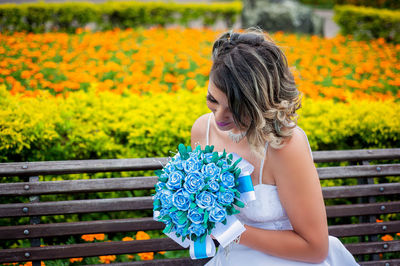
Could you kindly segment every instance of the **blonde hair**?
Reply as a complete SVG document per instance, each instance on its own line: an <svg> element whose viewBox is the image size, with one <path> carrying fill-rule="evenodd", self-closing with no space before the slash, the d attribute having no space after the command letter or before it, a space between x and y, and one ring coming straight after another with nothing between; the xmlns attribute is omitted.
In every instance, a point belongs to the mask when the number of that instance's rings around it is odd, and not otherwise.
<svg viewBox="0 0 400 266"><path fill-rule="evenodd" d="M285 139L290 137L293 133L293 129L297 123L297 116L296 111L301 107L301 95L296 86L293 75L289 69L286 57L278 46L260 30L250 29L244 33L227 32L217 39L213 45L212 54L213 64L210 73L210 80L219 89L227 95L229 106L236 124L240 128L247 129L247 139L251 149L260 157L264 152L265 142L268 141L269 145L275 148L283 147Z"/></svg>

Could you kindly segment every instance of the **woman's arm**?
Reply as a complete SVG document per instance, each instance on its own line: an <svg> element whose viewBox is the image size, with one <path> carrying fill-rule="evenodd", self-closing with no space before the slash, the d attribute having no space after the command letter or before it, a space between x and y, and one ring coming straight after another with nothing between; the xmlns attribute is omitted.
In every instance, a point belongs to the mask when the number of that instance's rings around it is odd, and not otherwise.
<svg viewBox="0 0 400 266"><path fill-rule="evenodd" d="M266 253L275 256L312 263L317 263L322 261L326 258L328 250L328 232L326 220L326 214L321 190L318 175L311 157L306 139L304 135L300 130L296 128L292 137L282 149L274 149L269 146L267 160L271 160L269 164L274 169L272 169L281 202L290 220L293 230L287 231L278 231L265 230L252 227L246 225L247 230L242 235L240 243L252 248Z"/></svg>

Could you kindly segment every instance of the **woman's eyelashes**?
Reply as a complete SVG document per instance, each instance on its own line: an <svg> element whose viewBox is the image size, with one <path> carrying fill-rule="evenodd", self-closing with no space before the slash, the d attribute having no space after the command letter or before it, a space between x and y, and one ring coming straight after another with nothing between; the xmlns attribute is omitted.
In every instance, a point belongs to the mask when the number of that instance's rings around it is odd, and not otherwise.
<svg viewBox="0 0 400 266"><path fill-rule="evenodd" d="M209 94L206 96L207 101L209 101L213 103L218 103L216 99L212 96Z"/></svg>

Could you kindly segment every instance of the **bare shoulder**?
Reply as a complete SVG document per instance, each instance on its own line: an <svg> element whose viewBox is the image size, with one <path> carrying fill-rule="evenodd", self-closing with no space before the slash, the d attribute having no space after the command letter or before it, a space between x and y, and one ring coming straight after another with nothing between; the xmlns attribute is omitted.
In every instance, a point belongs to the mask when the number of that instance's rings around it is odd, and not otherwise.
<svg viewBox="0 0 400 266"><path fill-rule="evenodd" d="M285 140L285 145L281 148L277 149L271 148L272 157L277 160L281 161L281 160L285 161L289 160L291 163L293 160L297 160L301 157L302 158L308 158L312 160L310 155L309 150L309 145L305 133L300 128L296 127L293 129L293 133L291 137Z"/></svg>
<svg viewBox="0 0 400 266"><path fill-rule="evenodd" d="M205 114L201 116L194 122L194 123L191 130L191 145L194 149L194 146L198 144L205 145L206 141L206 135L207 127L209 116L211 114Z"/></svg>

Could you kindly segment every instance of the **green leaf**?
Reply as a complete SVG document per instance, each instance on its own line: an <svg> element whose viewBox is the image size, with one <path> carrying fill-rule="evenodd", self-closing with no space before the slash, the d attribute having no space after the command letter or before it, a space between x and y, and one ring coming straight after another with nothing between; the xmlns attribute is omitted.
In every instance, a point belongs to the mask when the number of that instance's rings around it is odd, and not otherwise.
<svg viewBox="0 0 400 266"><path fill-rule="evenodd" d="M163 231L163 233L167 234L171 232L173 225L173 223L169 223Z"/></svg>
<svg viewBox="0 0 400 266"><path fill-rule="evenodd" d="M241 201L237 199L235 199L233 203L234 204L239 207L242 208L246 205Z"/></svg>
<svg viewBox="0 0 400 266"><path fill-rule="evenodd" d="M183 160L185 160L189 158L189 153L188 155L187 150L184 144L180 143L178 146L178 148L180 155Z"/></svg>
<svg viewBox="0 0 400 266"><path fill-rule="evenodd" d="M200 237L200 243L206 242L205 241L207 234L206 233L204 234Z"/></svg>
<svg viewBox="0 0 400 266"><path fill-rule="evenodd" d="M162 177L160 177L159 176L158 181L165 183L168 181L168 177L164 177L166 176Z"/></svg>
<svg viewBox="0 0 400 266"><path fill-rule="evenodd" d="M227 220L225 218L222 222L222 224L226 225L227 224Z"/></svg>
<svg viewBox="0 0 400 266"><path fill-rule="evenodd" d="M187 146L187 151L188 153L192 151L192 150L191 146Z"/></svg>
<svg viewBox="0 0 400 266"><path fill-rule="evenodd" d="M209 212L206 210L205 209L203 222L207 222L209 218Z"/></svg>
<svg viewBox="0 0 400 266"><path fill-rule="evenodd" d="M159 177L164 173L163 170L155 170L155 175Z"/></svg>

